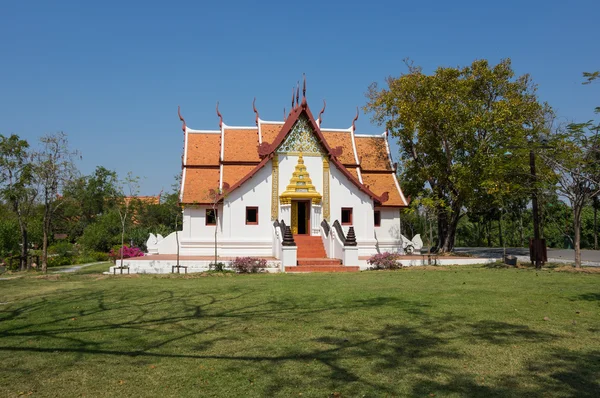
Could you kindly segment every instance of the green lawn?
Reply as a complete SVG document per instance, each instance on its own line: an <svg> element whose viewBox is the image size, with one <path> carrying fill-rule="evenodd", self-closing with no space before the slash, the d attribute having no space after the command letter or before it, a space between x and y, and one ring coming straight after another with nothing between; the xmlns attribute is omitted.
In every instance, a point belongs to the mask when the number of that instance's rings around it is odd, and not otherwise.
<svg viewBox="0 0 600 398"><path fill-rule="evenodd" d="M376 397L381 396L454 397L600 397L600 274L489 268L477 266L338 274L217 275L203 276L106 276L98 274L83 274L36 276L0 281L0 396L26 395L59 397L190 396Z"/></svg>

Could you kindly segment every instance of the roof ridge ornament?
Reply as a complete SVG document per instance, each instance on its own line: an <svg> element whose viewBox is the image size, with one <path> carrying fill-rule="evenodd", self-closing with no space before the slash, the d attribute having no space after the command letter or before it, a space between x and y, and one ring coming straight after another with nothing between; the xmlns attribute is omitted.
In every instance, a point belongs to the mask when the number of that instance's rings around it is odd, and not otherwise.
<svg viewBox="0 0 600 398"><path fill-rule="evenodd" d="M219 110L219 103L217 100L216 106L216 110L217 116L218 116L220 120L219 121L219 127L222 128L223 123L223 119L222 115Z"/></svg>
<svg viewBox="0 0 600 398"><path fill-rule="evenodd" d="M284 123L287 119L287 116L285 106L283 109L283 117Z"/></svg>
<svg viewBox="0 0 600 398"><path fill-rule="evenodd" d="M306 109L307 105L306 94L306 77L304 73L303 74L303 96L302 100L301 105L303 109Z"/></svg>
<svg viewBox="0 0 600 398"><path fill-rule="evenodd" d="M299 81L297 82L296 95L296 106L299 106L300 105L299 94L300 90Z"/></svg>
<svg viewBox="0 0 600 398"><path fill-rule="evenodd" d="M354 132L356 130L355 123L358 119L359 117L359 112L358 105L356 108L357 112L355 117L352 122L352 131Z"/></svg>
<svg viewBox="0 0 600 398"><path fill-rule="evenodd" d="M295 107L295 89L296 88L292 87L292 98L291 109L290 113L292 112Z"/></svg>
<svg viewBox="0 0 600 398"><path fill-rule="evenodd" d="M254 97L253 104L253 110L256 115L255 120L256 125L258 126L259 122L259 114L255 105L256 99L256 97Z"/></svg>
<svg viewBox="0 0 600 398"><path fill-rule="evenodd" d="M180 120L183 124L182 125L182 129L185 134L186 131L186 124L185 120L181 114L180 111L180 107L178 104L178 115Z"/></svg>
<svg viewBox="0 0 600 398"><path fill-rule="evenodd" d="M322 121L322 115L324 112L326 108L326 102L324 98L323 101L324 104L322 109L319 113L318 118L318 122L320 128Z"/></svg>

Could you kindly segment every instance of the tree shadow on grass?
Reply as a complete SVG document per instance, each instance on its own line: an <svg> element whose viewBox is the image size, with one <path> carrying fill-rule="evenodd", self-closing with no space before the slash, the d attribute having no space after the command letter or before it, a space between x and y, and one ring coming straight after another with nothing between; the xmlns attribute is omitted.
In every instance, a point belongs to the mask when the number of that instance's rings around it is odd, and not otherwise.
<svg viewBox="0 0 600 398"><path fill-rule="evenodd" d="M294 387L318 393L340 391L346 396L375 395L444 396L448 395L492 397L540 397L553 390L562 396L593 397L598 388L600 354L596 351L585 353L555 350L528 363L523 376L511 377L502 374L491 381L483 382L471 371L466 370L455 363L474 359L454 342L465 338L470 346L485 345L504 347L510 344L543 344L560 337L550 333L534 330L525 325L487 320L470 322L463 316L450 313L432 315L430 305L394 297L385 297L316 303L311 296L301 299L282 296L253 300L258 293L250 288L236 288L223 293L178 291L165 289L143 294L101 289L83 294L77 291L48 296L34 303L17 304L4 315L0 324L0 352L38 355L73 354L72 362L62 366L75 367L81 359L98 356L115 358L116 363L131 357L146 363L162 359L216 361L233 375L256 374L261 396L297 394ZM234 353L219 347L250 336L243 326L259 328L264 323L281 327L283 336L274 350L241 349ZM368 322L370 314L383 314L390 319L359 324L343 319L363 312ZM296 339L291 345L288 338ZM29 340L33 345L23 344Z"/></svg>
<svg viewBox="0 0 600 398"><path fill-rule="evenodd" d="M596 301L600 302L600 293L585 293L587 294L582 294L578 296L578 300L591 301Z"/></svg>

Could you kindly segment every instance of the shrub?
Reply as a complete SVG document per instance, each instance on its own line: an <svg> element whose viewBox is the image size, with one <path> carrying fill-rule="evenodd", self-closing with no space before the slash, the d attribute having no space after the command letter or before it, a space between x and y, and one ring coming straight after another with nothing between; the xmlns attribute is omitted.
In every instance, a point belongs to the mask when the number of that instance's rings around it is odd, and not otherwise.
<svg viewBox="0 0 600 398"><path fill-rule="evenodd" d="M209 270L220 272L226 271L225 270L225 265L223 262L219 262L217 263L210 263L209 266Z"/></svg>
<svg viewBox="0 0 600 398"><path fill-rule="evenodd" d="M81 264L94 262L107 261L109 260L109 256L107 253L90 251L91 252L85 252L81 254L77 257L75 261L77 264Z"/></svg>
<svg viewBox="0 0 600 398"><path fill-rule="evenodd" d="M49 255L48 259L47 260L47 266L49 267L53 267L69 265L73 264L72 257L68 257L56 255Z"/></svg>
<svg viewBox="0 0 600 398"><path fill-rule="evenodd" d="M403 268L401 264L398 260L400 259L400 255L398 253L394 253L384 252L385 253L376 254L372 256L367 260L368 264L372 265L372 269L396 269Z"/></svg>
<svg viewBox="0 0 600 398"><path fill-rule="evenodd" d="M121 252L122 250L124 260L126 258L138 257L146 255L141 249L137 247L131 247L124 245L122 249L120 245L112 248L107 256L114 262L121 258Z"/></svg>
<svg viewBox="0 0 600 398"><path fill-rule="evenodd" d="M249 257L236 257L231 264L232 268L239 273L257 273L262 271L266 268L267 264L266 259L261 259Z"/></svg>

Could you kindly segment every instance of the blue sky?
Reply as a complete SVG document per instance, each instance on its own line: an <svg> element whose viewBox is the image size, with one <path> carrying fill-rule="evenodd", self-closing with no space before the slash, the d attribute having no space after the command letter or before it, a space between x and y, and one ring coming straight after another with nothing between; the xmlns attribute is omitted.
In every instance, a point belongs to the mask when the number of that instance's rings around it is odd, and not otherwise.
<svg viewBox="0 0 600 398"><path fill-rule="evenodd" d="M600 106L600 85L582 86L581 72L600 69L600 45L597 21L600 10L599 1L473 1L370 1L361 3L314 1L280 2L118 1L87 2L77 1L3 1L0 10L0 134L16 133L34 143L43 134L65 131L73 148L81 151L80 171L88 175L99 164L125 175L129 171L143 178L141 194L157 194L163 187L167 192L181 168L182 135L176 109L179 104L190 128L218 129L215 107L217 100L227 125L253 125L252 99L256 97L260 117L267 120L281 120L284 106L289 110L292 86L306 73L308 103L316 114L326 98L327 104L322 126L341 128L349 127L357 108L365 103L364 94L369 84L406 71L402 59L409 57L430 73L438 66L463 66L483 57L494 63L509 57L517 74L530 73L539 87L539 98L550 103L563 121L591 119L594 106ZM370 123L369 116L361 113L357 126L358 133L381 133L383 129Z"/></svg>

